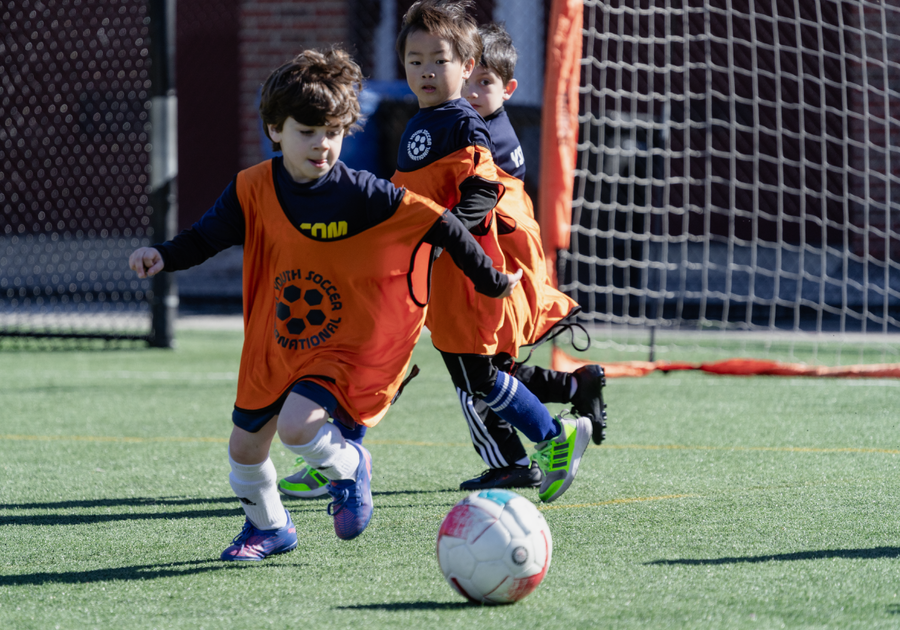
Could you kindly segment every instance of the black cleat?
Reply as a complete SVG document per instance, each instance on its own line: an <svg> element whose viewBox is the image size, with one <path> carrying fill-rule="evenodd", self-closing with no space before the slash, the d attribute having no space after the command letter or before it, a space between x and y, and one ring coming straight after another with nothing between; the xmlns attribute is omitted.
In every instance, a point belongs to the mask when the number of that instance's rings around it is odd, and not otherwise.
<svg viewBox="0 0 900 630"><path fill-rule="evenodd" d="M577 387L571 401L573 408L573 413L582 416L590 417L593 426L592 441L596 444L601 444L605 438L605 431L607 424L606 406L603 401L602 390L605 385L605 374L603 368L599 365L593 364L579 368L573 372L572 376L576 379Z"/></svg>
<svg viewBox="0 0 900 630"><path fill-rule="evenodd" d="M511 466L486 470L480 476L466 481L460 484L460 490L474 491L495 488L518 488L539 487L543 479L543 475L536 463L532 462L531 467L519 466Z"/></svg>

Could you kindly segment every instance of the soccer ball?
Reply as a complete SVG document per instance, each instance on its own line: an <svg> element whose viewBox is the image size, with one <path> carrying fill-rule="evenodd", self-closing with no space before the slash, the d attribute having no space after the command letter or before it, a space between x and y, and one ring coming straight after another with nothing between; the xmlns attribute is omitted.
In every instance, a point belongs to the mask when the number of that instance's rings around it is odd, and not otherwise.
<svg viewBox="0 0 900 630"><path fill-rule="evenodd" d="M552 552L552 538L546 521L531 501L511 491L498 489L474 492L455 505L442 522L437 539L437 555L440 567L447 581L456 592L474 602L490 604L512 603L524 598L534 590L543 579L550 565Z"/></svg>

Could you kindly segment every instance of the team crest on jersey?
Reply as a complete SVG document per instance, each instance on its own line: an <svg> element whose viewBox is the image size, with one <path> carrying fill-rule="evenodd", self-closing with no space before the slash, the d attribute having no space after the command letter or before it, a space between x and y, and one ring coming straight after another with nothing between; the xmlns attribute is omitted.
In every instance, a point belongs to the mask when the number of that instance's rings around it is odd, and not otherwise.
<svg viewBox="0 0 900 630"><path fill-rule="evenodd" d="M413 160L418 161L426 157L429 152L432 145L432 139L430 134L426 129L421 129L412 134L407 144L407 149L409 157Z"/></svg>
<svg viewBox="0 0 900 630"><path fill-rule="evenodd" d="M274 283L275 293L275 326L274 335L277 343L287 350L308 350L327 343L337 333L342 320L340 313L342 307L340 290L331 281L314 271L302 273L300 269L291 269L283 272L277 276Z"/></svg>

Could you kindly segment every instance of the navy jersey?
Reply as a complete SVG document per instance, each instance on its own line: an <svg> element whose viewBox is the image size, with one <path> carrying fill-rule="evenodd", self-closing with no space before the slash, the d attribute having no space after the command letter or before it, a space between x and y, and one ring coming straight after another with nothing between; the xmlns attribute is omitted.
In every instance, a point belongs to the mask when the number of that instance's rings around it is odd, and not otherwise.
<svg viewBox="0 0 900 630"><path fill-rule="evenodd" d="M402 172L412 172L427 166L465 147L479 146L492 150L489 132L485 122L466 99L461 98L433 107L420 109L407 124L400 141L397 163L397 169Z"/></svg>
<svg viewBox="0 0 900 630"><path fill-rule="evenodd" d="M524 181L526 169L524 155L518 138L511 124L507 113L502 106L485 119L493 147L492 153L495 164L506 173L520 180Z"/></svg>

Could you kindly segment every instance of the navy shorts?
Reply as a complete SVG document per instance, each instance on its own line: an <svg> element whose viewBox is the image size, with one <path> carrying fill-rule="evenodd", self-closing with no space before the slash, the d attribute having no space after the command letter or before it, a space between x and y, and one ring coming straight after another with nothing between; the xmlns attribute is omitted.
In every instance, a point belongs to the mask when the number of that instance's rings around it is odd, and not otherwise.
<svg viewBox="0 0 900 630"><path fill-rule="evenodd" d="M296 383L273 404L261 410L251 411L235 408L232 415L233 425L251 433L256 433L261 429L275 416L279 413L288 395L293 392L318 404L326 410L331 417L335 418L346 415L331 392L322 386L314 382L301 380Z"/></svg>

